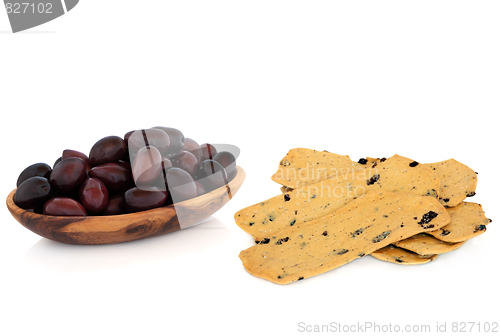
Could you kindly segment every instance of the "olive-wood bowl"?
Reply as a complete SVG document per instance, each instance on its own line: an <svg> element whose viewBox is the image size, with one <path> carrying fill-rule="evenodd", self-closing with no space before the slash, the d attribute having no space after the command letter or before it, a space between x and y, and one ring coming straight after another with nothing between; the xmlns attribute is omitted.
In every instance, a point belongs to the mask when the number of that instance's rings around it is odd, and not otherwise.
<svg viewBox="0 0 500 336"><path fill-rule="evenodd" d="M220 209L234 196L241 186L246 175L243 169L237 165L237 175L226 185L210 192L185 201L149 210L121 215L99 216L49 216L39 214L19 208L12 200L16 189L9 194L6 201L9 211L18 222L31 231L45 238L68 244L87 245L114 244L152 237L172 232L195 224L210 216Z"/></svg>

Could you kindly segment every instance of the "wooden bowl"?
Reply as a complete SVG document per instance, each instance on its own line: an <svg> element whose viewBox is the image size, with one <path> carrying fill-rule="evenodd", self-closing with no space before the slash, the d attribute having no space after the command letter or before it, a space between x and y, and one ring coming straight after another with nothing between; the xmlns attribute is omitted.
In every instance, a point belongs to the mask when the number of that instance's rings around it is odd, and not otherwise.
<svg viewBox="0 0 500 336"><path fill-rule="evenodd" d="M7 206L13 217L26 228L45 238L68 244L85 245L94 245L120 243L156 236L175 231L193 225L210 216L220 209L234 196L241 186L246 175L243 169L237 165L237 176L226 185L201 196L171 205L144 211L121 215L101 216L75 216L71 217L42 215L19 208L12 200L16 189L11 192L7 198Z"/></svg>

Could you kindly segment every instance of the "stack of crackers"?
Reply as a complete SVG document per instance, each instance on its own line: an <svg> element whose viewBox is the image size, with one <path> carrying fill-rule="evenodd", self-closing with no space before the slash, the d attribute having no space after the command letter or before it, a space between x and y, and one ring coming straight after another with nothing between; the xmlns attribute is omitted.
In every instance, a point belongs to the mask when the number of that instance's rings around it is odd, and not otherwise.
<svg viewBox="0 0 500 336"><path fill-rule="evenodd" d="M287 284L329 271L359 258L369 255L381 260L402 264L422 264L436 259L438 255L458 249L469 240L485 232L491 220L487 218L480 204L463 201L468 197L476 195L477 173L465 165L453 159L435 163L425 164L397 155L387 158L363 158L356 162L346 156L303 148L291 149L280 162L278 171L272 176L273 180L282 185L280 195L238 211L235 215L236 224L255 239L256 244L240 253L240 257L246 270L252 274L279 284Z"/></svg>

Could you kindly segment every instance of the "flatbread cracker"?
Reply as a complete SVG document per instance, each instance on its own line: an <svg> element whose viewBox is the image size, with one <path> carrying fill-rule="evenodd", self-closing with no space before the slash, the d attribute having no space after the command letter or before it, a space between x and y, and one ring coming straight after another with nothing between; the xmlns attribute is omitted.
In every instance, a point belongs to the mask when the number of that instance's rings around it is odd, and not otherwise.
<svg viewBox="0 0 500 336"><path fill-rule="evenodd" d="M346 155L341 155L324 151L318 151L305 148L296 148L290 150L284 158L280 162L277 172L272 176L272 180L284 186L294 189L313 184L330 178L352 174L353 171L367 168L353 161Z"/></svg>
<svg viewBox="0 0 500 336"><path fill-rule="evenodd" d="M379 260L385 261L402 265L413 265L424 264L434 260L437 258L438 254L422 255L398 247L394 245L389 245L370 254L370 255L375 258Z"/></svg>
<svg viewBox="0 0 500 336"><path fill-rule="evenodd" d="M288 227L320 218L337 210L358 197L370 191L393 191L406 192L418 195L428 195L436 197L440 184L439 180L430 168L420 165L411 167L413 160L398 155L394 156L380 163L374 168L369 168L348 176L328 179L319 183L296 189L292 192L279 195L265 201L243 209L237 212L234 217L237 225L246 232L252 235L255 241L259 241L272 235Z"/></svg>
<svg viewBox="0 0 500 336"><path fill-rule="evenodd" d="M443 205L450 207L456 206L463 201L466 197L470 197L475 195L477 183L477 174L469 167L453 159L449 159L441 162L426 164L429 167L437 174L441 182L441 186L439 192L439 198Z"/></svg>
<svg viewBox="0 0 500 336"><path fill-rule="evenodd" d="M447 226L435 231L429 232L429 234L442 241L453 243L461 242L478 236L486 231L486 226L492 221L486 217L481 205L473 202L463 202L452 208L447 208L451 221Z"/></svg>
<svg viewBox="0 0 500 336"><path fill-rule="evenodd" d="M438 239L433 236L426 233L421 233L416 235L395 243L393 244L397 247L411 251L420 255L426 255L441 254L449 252L457 249L467 242L465 241L454 243L445 242Z"/></svg>
<svg viewBox="0 0 500 336"><path fill-rule="evenodd" d="M300 148L296 148L291 150L280 163L280 167L277 172L273 175L272 179L286 187L293 188L313 184L342 173L354 171L365 168L375 168L379 163L383 162L386 158L372 158L368 157L360 159L357 163L353 161L349 162L349 157L327 152L315 151L310 149ZM443 161L434 163L422 164L432 169L441 181L441 185L438 194L443 205L450 207L456 206L466 198L475 195L477 180L477 173L467 166L453 159ZM415 160L413 164L419 164Z"/></svg>
<svg viewBox="0 0 500 336"><path fill-rule="evenodd" d="M279 284L286 284L329 271L393 243L417 234L445 226L450 220L448 212L436 198L425 196L420 196L404 193L371 191L344 206L333 213L311 222L287 228L240 253L240 257L246 270L254 275Z"/></svg>
<svg viewBox="0 0 500 336"><path fill-rule="evenodd" d="M283 194L284 193L292 192L293 190L293 189L288 187L282 186L281 185L280 190Z"/></svg>

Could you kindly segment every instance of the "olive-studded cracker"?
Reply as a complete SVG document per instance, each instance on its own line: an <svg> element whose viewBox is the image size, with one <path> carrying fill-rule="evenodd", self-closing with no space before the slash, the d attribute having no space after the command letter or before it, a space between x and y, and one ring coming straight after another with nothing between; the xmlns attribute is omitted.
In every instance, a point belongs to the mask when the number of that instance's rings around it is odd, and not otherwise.
<svg viewBox="0 0 500 336"><path fill-rule="evenodd" d="M478 236L486 231L486 226L492 221L486 217L481 205L473 202L463 202L456 206L447 209L451 219L449 224L435 231L429 232L429 234L442 241L453 243L461 242Z"/></svg>
<svg viewBox="0 0 500 336"><path fill-rule="evenodd" d="M439 198L443 205L450 207L456 206L467 197L471 197L475 195L477 183L477 173L467 166L454 159L449 159L444 161L433 163L423 164L432 169L441 181L439 192ZM385 158L380 159L367 157L358 161L367 166L375 167L378 163L383 162ZM418 165L419 163L414 161L413 165Z"/></svg>
<svg viewBox="0 0 500 336"><path fill-rule="evenodd" d="M282 186L281 185L280 190L282 193L286 193L293 192L293 189L288 187Z"/></svg>
<svg viewBox="0 0 500 336"><path fill-rule="evenodd" d="M237 212L234 217L237 225L246 232L252 235L257 242L274 234L288 227L314 220L333 212L369 191L399 191L419 195L428 195L436 197L440 182L434 173L427 167L420 165L411 167L413 160L397 155L381 162L375 167L359 171L346 177L339 177L325 180L315 184L295 189L291 192L279 195L265 201L243 209Z"/></svg>
<svg viewBox="0 0 500 336"><path fill-rule="evenodd" d="M421 233L414 236L408 238L404 240L394 243L395 246L403 249L411 251L420 255L426 255L441 254L449 252L457 249L467 242L465 241L454 243L445 242L438 239L433 236L426 233Z"/></svg>
<svg viewBox="0 0 500 336"><path fill-rule="evenodd" d="M437 174L441 181L441 185L439 195L440 200L445 206L452 207L456 206L463 201L467 197L475 196L477 181L477 173L467 166L453 159L449 159L441 162L425 164L428 166Z"/></svg>
<svg viewBox="0 0 500 336"><path fill-rule="evenodd" d="M419 196L406 193L371 191L344 206L333 213L311 222L287 228L240 253L240 257L246 270L252 274L279 284L285 284L323 273L336 268L393 243L417 234L445 226L450 220L448 212L436 198L425 196Z"/></svg>
<svg viewBox="0 0 500 336"><path fill-rule="evenodd" d="M352 161L349 164L349 157L327 152L327 151L320 152L309 149L297 148L290 151L280 163L280 167L277 172L273 176L273 180L287 187L292 188L313 184L328 178L327 171L331 177L346 171L375 167L386 159L384 158L362 158L357 162ZM467 197L475 196L477 181L477 173L467 166L453 159L449 159L441 162L422 164L432 169L441 181L439 193L441 202L446 206L452 207L457 205ZM420 163L414 161L415 166Z"/></svg>
<svg viewBox="0 0 500 336"><path fill-rule="evenodd" d="M367 167L372 167L372 168L376 167L378 163L383 162L387 159L385 158L377 158L365 157L367 158L362 158L357 162L360 163L360 162Z"/></svg>
<svg viewBox="0 0 500 336"><path fill-rule="evenodd" d="M380 260L394 263L404 265L411 265L424 264L434 260L437 258L438 254L421 255L405 249L398 247L394 245L388 245L388 246L373 252L370 255L375 258Z"/></svg>
<svg viewBox="0 0 500 336"><path fill-rule="evenodd" d="M447 207L452 207L457 205L467 197L471 197L475 195L477 183L477 173L467 166L453 159L449 159L441 162L424 164L426 166L431 168L438 177L441 183L439 191L439 198L443 205ZM360 159L360 161L367 166L376 167L376 165L386 159L372 158L368 157L365 159ZM419 163L414 161L413 165L418 165Z"/></svg>
<svg viewBox="0 0 500 336"><path fill-rule="evenodd" d="M287 187L295 189L301 187L313 184L320 181L335 177L344 176L348 175L357 170L367 168L353 161L346 155L341 155L324 151L319 151L303 148L296 148L290 150L284 158L280 162L278 170L272 177L272 180Z"/></svg>
<svg viewBox="0 0 500 336"><path fill-rule="evenodd" d="M368 158L363 158L359 160L358 164L362 165L360 166L356 166L355 170L353 171L358 173L359 169L368 168L375 168L378 163L386 160L386 158L372 158L366 157ZM291 192L295 189L283 185L279 188L282 193L286 193ZM310 181L308 182L304 182L308 185L312 182ZM333 153L329 153L330 156ZM340 177L343 174L339 174ZM334 154L332 155L336 155L338 154Z"/></svg>

